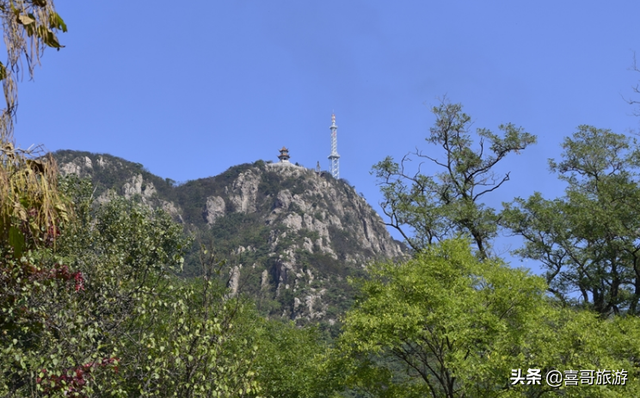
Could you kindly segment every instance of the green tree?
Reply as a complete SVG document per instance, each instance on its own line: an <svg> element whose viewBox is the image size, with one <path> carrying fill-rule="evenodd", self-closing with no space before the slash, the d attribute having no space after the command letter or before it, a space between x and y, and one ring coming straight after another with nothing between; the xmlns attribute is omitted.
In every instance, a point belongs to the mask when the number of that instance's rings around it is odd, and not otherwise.
<svg viewBox="0 0 640 398"><path fill-rule="evenodd" d="M478 149L471 149L475 141L470 132L471 118L463 112L461 104L452 104L445 101L440 106L432 108L436 118L435 126L431 128L427 142L441 147L444 153L442 158L437 158L419 151L404 156L399 164L389 157L374 166L373 170L380 183L384 197L383 210L390 220L387 224L399 231L414 250L461 233L470 234L481 256L487 257L491 239L495 237L497 229L497 216L496 211L480 202L483 196L497 189L509 179L509 173L498 177L495 173L495 166L509 154L524 149L536 140L534 136L511 124L501 125L500 129L504 131L504 137L500 137L487 129L476 129L476 135L479 140ZM413 174L406 169L412 158L425 159L439 167L443 171L432 176L423 174L420 168Z"/></svg>
<svg viewBox="0 0 640 398"><path fill-rule="evenodd" d="M252 330L253 318L249 307L239 300L225 297L226 290L213 276L221 265L210 259L206 260L202 278L190 282L174 276L181 270L183 250L189 243L180 226L172 222L168 214L116 197L96 209L90 205L91 186L75 179L66 179L62 190L74 199L77 216L75 222L65 225L55 246L27 250L20 259L10 257L3 264L1 286L0 348L4 359L0 364L0 395L25 396L41 395L46 396L169 396L192 397L220 394L239 397L256 395L258 390L253 364L257 348Z"/></svg>
<svg viewBox="0 0 640 398"><path fill-rule="evenodd" d="M639 336L640 321L633 317L601 322L594 313L556 308L544 294L546 286L542 278L530 275L525 271L510 268L495 260L480 260L473 255L466 240L447 240L423 250L405 264L380 264L370 269L370 278L359 283L361 297L353 310L347 313L339 346L346 358L345 366L348 384L375 397L538 397L560 391L542 383L538 385L514 384L510 378L513 369L540 369L543 376L549 370L592 369L628 370L629 380L626 386L578 386L562 389L562 395L571 397L636 396L640 390L637 378L640 367L637 360L640 349L636 340Z"/></svg>
<svg viewBox="0 0 640 398"><path fill-rule="evenodd" d="M555 296L566 302L577 301L601 314L638 313L638 301L640 297L640 191L638 184L638 174L640 163L640 152L635 141L625 136L589 126L580 126L572 138L566 138L562 146L564 150L561 162L550 161L551 171L568 184L563 198L546 201L538 191L528 199L516 198L511 204L506 204L502 216L502 225L524 238L525 246L516 251L520 256L540 261L547 270L546 277L549 289Z"/></svg>
<svg viewBox="0 0 640 398"><path fill-rule="evenodd" d="M292 321L270 320L262 320L258 330L261 342L256 363L256 368L258 375L258 380L262 389L261 395L267 398L287 397L292 398L302 398L329 397L332 390L332 385L323 371L324 355L327 345L321 341L318 330L312 327L298 328Z"/></svg>

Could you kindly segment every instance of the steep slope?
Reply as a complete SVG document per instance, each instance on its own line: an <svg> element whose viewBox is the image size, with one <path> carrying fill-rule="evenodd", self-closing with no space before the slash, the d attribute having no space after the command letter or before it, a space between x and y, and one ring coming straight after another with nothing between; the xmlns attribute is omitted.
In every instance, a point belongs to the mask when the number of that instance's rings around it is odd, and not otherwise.
<svg viewBox="0 0 640 398"><path fill-rule="evenodd" d="M273 163L260 161L232 167L218 176L195 180L179 185L151 174L141 165L111 156L71 151L60 151L55 154L61 171L91 178L96 188L97 202L108 200L108 189L130 198L136 198L151 206L164 208L196 236L197 243L212 248L220 258L226 259L229 282L232 294L245 293L255 298L264 312L304 322L314 320L333 324L338 316L351 303L352 295L346 277L359 274L368 262L402 256L403 246L390 237L379 216L353 188L343 180L336 180L329 173L315 171L286 162ZM185 272L189 275L198 274L197 250L193 250L187 258Z"/></svg>

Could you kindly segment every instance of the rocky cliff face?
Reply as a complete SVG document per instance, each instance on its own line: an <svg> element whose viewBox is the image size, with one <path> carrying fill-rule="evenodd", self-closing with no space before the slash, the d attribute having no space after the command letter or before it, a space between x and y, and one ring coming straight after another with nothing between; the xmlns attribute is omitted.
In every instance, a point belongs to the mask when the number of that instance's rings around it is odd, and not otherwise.
<svg viewBox="0 0 640 398"><path fill-rule="evenodd" d="M316 251L326 254L335 259L339 258L336 250L340 251L340 258L349 262L362 262L374 257L396 257L402 255L401 245L391 239L378 215L354 189L346 184L332 179L328 175L288 163L273 163L258 167L254 167L240 173L222 196L208 196L202 216L209 225L215 225L217 219L231 212L250 214L259 213L265 225L283 225L287 230L279 234L273 234L270 244L273 249L277 246L279 239L291 235L318 235L315 239L305 238L301 247L294 246L312 253ZM352 235L353 241L358 247L352 252L334 248L333 240L337 238L332 231L342 231ZM292 185L291 188L274 189L266 192L261 190L269 181L277 185Z"/></svg>
<svg viewBox="0 0 640 398"><path fill-rule="evenodd" d="M261 161L233 167L219 176L196 180L177 186L148 172L140 165L110 156L64 151L56 153L61 172L91 177L98 190L98 200L106 200L108 189L155 207L162 207L195 233L199 242L214 248L219 256L227 260L230 294L246 293L256 298L259 308L274 315L283 316L302 322L317 320L333 324L342 310L347 307L351 299L350 287L345 280L347 276L356 275L371 261L397 258L403 255L403 246L391 238L379 216L353 188L343 180L336 180L327 173L318 172L288 163L266 163ZM194 256L189 257L187 266L195 274Z"/></svg>

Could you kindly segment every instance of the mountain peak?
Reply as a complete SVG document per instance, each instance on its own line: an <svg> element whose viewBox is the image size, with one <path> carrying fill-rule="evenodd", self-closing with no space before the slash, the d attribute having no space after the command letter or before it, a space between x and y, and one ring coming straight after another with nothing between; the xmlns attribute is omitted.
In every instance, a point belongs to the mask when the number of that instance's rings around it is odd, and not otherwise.
<svg viewBox="0 0 640 398"><path fill-rule="evenodd" d="M334 179L331 174L290 163L285 159L275 163L262 161L235 166L216 176L189 181L178 186L147 171L142 165L111 156L69 151L55 152L61 171L91 178L97 189L98 200L107 200L107 189L129 198L137 198L150 206L164 208L193 233L201 244L212 247L220 257L226 259L229 266L229 280L230 294L245 293L257 299L258 307L270 313L302 321L319 320L332 324L351 298L346 276L358 274L369 262L401 257L404 249L401 243L392 239L380 217L347 181ZM186 260L186 273L195 274L198 269L194 252Z"/></svg>

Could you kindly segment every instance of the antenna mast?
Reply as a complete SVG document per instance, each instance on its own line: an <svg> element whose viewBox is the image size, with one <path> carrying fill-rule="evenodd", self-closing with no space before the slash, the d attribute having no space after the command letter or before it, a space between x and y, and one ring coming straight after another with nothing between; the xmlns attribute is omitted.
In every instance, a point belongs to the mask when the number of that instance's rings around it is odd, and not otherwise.
<svg viewBox="0 0 640 398"><path fill-rule="evenodd" d="M332 175L335 179L339 179L339 160L340 156L337 151L337 129L338 127L335 122L335 114L332 114L332 125L330 126L331 134L331 153L328 157L331 161L331 171Z"/></svg>

